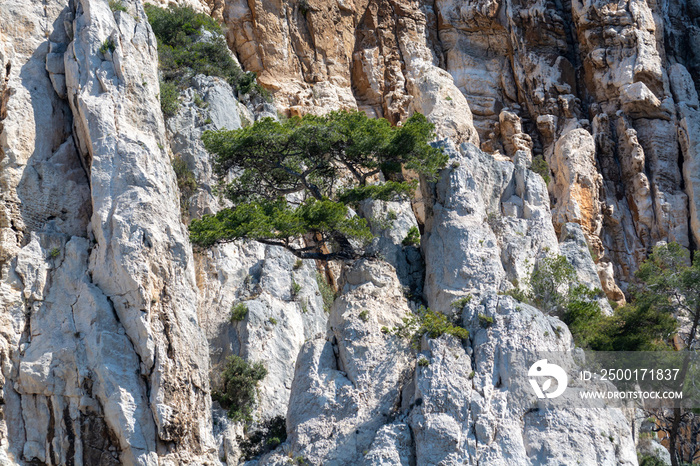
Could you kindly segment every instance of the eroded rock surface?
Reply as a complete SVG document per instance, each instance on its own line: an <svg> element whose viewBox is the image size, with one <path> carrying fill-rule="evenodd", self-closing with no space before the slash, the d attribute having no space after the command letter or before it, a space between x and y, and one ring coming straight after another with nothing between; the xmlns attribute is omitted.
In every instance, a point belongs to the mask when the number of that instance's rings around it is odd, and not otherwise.
<svg viewBox="0 0 700 466"><path fill-rule="evenodd" d="M657 241L676 241L691 248L700 244L700 28L697 1L549 2L371 0L177 1L225 21L229 46L245 70L254 72L275 97L275 105L239 100L230 86L219 79L199 76L181 93L180 112L165 124L159 110L156 43L139 0L123 0L126 11L112 11L107 0L9 1L0 2L0 361L1 375L0 464L236 464L242 460L243 425L230 422L210 397L228 355L266 363L270 375L260 384L256 423L284 416L289 439L258 463L283 464L300 457L312 464L636 464L631 425L619 411L534 411L531 396L507 403L509 392L518 390L509 361L513 353L571 349L571 336L560 320L499 294L519 285L546 254L564 254L588 286L602 288L608 299L622 304L633 273ZM415 202L365 202L357 212L370 221L377 258L348 265L300 261L287 251L251 243L232 243L193 253L185 225L191 219L226 206L215 194L211 161L199 138L205 129L238 128L266 116L320 114L336 109L358 109L398 124L417 111L428 115L450 160L435 184L424 183ZM390 331L414 313L420 301L460 322L471 332L468 341L447 336L422 340L417 350ZM177 159L192 171L196 186L192 193L180 194L170 161ZM327 278L338 281L340 294L327 315L319 285ZM529 169L539 159L548 161L549 184ZM402 244L412 227L423 232L420 244ZM231 308L242 303L248 311L240 321L230 321ZM481 325L480 316L494 318L490 326Z"/></svg>

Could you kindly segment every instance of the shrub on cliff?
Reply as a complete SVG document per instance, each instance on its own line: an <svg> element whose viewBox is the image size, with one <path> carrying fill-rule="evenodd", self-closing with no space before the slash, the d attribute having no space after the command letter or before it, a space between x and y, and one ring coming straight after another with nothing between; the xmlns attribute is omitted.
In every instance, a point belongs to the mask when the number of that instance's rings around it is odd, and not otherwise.
<svg viewBox="0 0 700 466"><path fill-rule="evenodd" d="M222 375L223 380L221 390L213 392L213 398L220 403L222 407L228 411L228 416L235 421L249 422L252 418L252 413L256 400L256 389L259 381L263 380L267 374L267 369L259 362L251 364L238 356L232 356L228 358L226 367Z"/></svg>
<svg viewBox="0 0 700 466"><path fill-rule="evenodd" d="M221 181L219 192L232 203L231 207L190 223L192 242L203 247L238 239L253 239L265 244L281 246L303 259L356 259L364 254L363 244L372 238L367 222L351 212L349 207L366 198L389 199L407 194L414 188L413 184L395 181L377 184L369 183L383 173L387 178L400 171L402 166L432 178L446 162L447 156L427 143L433 138L433 126L422 114L415 114L400 127L392 127L385 119L370 119L362 112L337 111L324 116L307 115L277 122L267 118L249 127L233 131L208 131L203 136L204 145L215 157L215 172ZM233 181L227 181L233 172L237 175Z"/></svg>
<svg viewBox="0 0 700 466"><path fill-rule="evenodd" d="M144 5L149 22L158 41L159 64L163 79L167 83L176 83L184 86L193 75L202 74L224 78L241 95L248 94L261 96L269 101L269 93L255 82L255 74L243 72L230 53L220 27L214 19L204 14L198 13L189 7L171 6L167 8L161 8L151 5Z"/></svg>
<svg viewBox="0 0 700 466"><path fill-rule="evenodd" d="M431 310L421 306L415 315L403 318L403 323L393 328L391 332L410 341L411 345L418 351L420 348L420 340L424 335L430 338L438 338L444 334L451 335L459 339L465 339L469 338L469 332L465 329L452 323L446 315Z"/></svg>
<svg viewBox="0 0 700 466"><path fill-rule="evenodd" d="M613 315L607 316L602 313L597 301L601 291L589 289L586 285L580 282L572 265L562 256L549 257L542 260L528 278L529 290L518 289L509 293L518 300L526 302L549 314L557 315L569 328L576 344L581 347L599 351L650 351L668 347L666 342L678 325L669 311L659 306L660 295L651 292L647 282L652 274L646 272L656 256L652 255L650 259L641 266L638 274L639 284L633 290L633 302L614 311Z"/></svg>

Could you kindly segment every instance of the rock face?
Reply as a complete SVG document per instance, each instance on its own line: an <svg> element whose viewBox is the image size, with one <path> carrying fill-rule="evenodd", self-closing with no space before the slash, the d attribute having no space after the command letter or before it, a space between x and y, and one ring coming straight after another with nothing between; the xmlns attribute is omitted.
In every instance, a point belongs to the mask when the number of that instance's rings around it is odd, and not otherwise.
<svg viewBox="0 0 700 466"><path fill-rule="evenodd" d="M470 144L464 144L457 149L450 143L443 148L450 156L450 160L433 192L425 192L423 196L434 200L429 206L423 243L426 265L425 292L429 307L446 313L454 300L470 293L488 290L505 291L519 284L532 271L536 259L542 257L546 250L557 252L558 244L551 220L548 197L542 178L526 168L525 161L520 157L515 163L497 160Z"/></svg>
<svg viewBox="0 0 700 466"><path fill-rule="evenodd" d="M467 342L446 335L436 339L423 339L417 355L402 340L383 329L402 324L402 318L411 315L394 266L383 262L359 262L344 271L342 292L331 311L328 335L306 343L297 361L287 417L288 443L281 450L291 457L301 456L312 464L492 464L496 465L575 464L637 464L631 428L620 410L533 410L534 394L509 398L518 377L509 361L517 355L538 351L566 351L572 348L571 336L562 321L496 292L508 289L534 266L537 259L559 250L542 179L519 163L495 160L467 142L458 149L449 143L443 148L452 156L435 187L421 244L426 258L425 295L430 308L449 314L456 298L472 296L460 312L461 324L471 332ZM561 247L594 286L601 286L579 225L567 224L571 232ZM262 464L279 464L281 453L263 459ZM601 432L608 432L616 441L600 442ZM486 329L479 321L485 316L494 320ZM515 244L510 238L522 236L523 240Z"/></svg>
<svg viewBox="0 0 700 466"><path fill-rule="evenodd" d="M306 343L298 357L287 416L287 428L290 433L289 447L294 457L300 455L315 464L361 464L364 451L369 450L379 429L393 422L401 408L402 385L410 376L414 360L405 342L385 336L381 327L389 328L402 323L402 318L410 315L410 311L393 267L385 263L363 261L344 271L343 293L331 309L329 333Z"/></svg>
<svg viewBox="0 0 700 466"><path fill-rule="evenodd" d="M574 265L581 280L621 304L634 271L657 241L676 241L691 248L700 244L700 7L695 0L535 2L378 0L193 0L153 3L188 5L224 21L232 54L274 94L274 105L239 100L229 85L216 78L197 75L180 95L180 111L165 123L159 109L157 45L140 0L123 0L124 12L104 0L0 1L0 464L157 465L242 463L246 443L264 423L285 419L287 440L252 464L343 464L636 465L633 427L620 411L535 410L531 394L515 399L513 355L572 348L571 334L559 320L501 294L522 284L537 262L549 254L562 254ZM414 202L364 202L358 209L377 237L370 247L377 257L346 264L302 262L284 249L240 242L194 252L187 238L187 221L226 206L216 195L211 161L199 138L208 129L236 129L264 117L320 114L337 109L358 109L398 124L418 111L435 123L438 143L451 157L435 183L424 181ZM228 355L265 363L269 373L259 386L255 420L248 430L230 421L212 397ZM470 338L422 338L417 349L391 330L413 316L421 303L468 328ZM192 173L195 188L180 193L172 163ZM423 234L419 245L403 241L415 227ZM243 305L246 311L240 320L231 320L231 309ZM330 298L327 281L337 288L337 299Z"/></svg>
<svg viewBox="0 0 700 466"><path fill-rule="evenodd" d="M476 137L465 137L472 122L484 150L513 158L518 151L544 156L554 176L549 189L555 203L554 219L557 232L565 222L580 223L593 253L608 298L621 302L632 273L657 241L675 241L687 245L698 229L686 220L694 215L697 188L682 177L693 178L694 143L675 128L691 123L686 103L700 80L686 69L697 69L698 25L691 20L696 9L692 1L678 0L673 15L666 15L659 4L651 2L627 2L613 8L603 2L579 1L563 4L544 2L507 6L501 2L460 2L441 0L430 6L410 0L394 1L377 0L350 2L294 1L227 2L222 14L229 28L229 42L245 68L259 73L261 82L273 91L279 109L296 114L340 108L359 108L397 123L415 110L431 115L441 136L477 143ZM682 175L678 158L690 162L689 176Z"/></svg>
<svg viewBox="0 0 700 466"><path fill-rule="evenodd" d="M124 3L128 12L112 12L105 1L85 1L53 5L48 11L42 4L4 4L2 18L10 23L27 25L26 34L4 43L7 101L3 132L3 173L9 197L3 204L4 220L3 300L4 318L3 385L5 404L3 442L5 454L16 461L52 464L171 464L216 461L211 425L208 346L197 320L197 300L192 253L179 214L175 179L167 153L159 148L167 144L157 98L157 55L154 40L140 2ZM23 137L14 134L21 128L28 128Z"/></svg>
<svg viewBox="0 0 700 466"><path fill-rule="evenodd" d="M356 3L319 1L275 2L262 0L253 2L227 2L222 15L228 27L229 43L246 70L256 72L262 84L273 91L279 108L292 114L321 113L336 109L362 109L371 115L384 117L393 123L402 121L415 111L421 112L436 124L440 133L457 141L478 142L478 137L472 125L472 116L465 98L455 86L451 76L439 67L441 60L436 48L436 13L428 4L413 1L397 3L386 0L362 0Z"/></svg>

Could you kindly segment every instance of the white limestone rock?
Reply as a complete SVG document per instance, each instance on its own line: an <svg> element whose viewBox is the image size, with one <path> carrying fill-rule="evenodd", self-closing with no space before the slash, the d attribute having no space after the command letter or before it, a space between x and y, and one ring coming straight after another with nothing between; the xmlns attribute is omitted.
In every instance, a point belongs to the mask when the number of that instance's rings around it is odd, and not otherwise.
<svg viewBox="0 0 700 466"><path fill-rule="evenodd" d="M91 182L92 212L91 227L96 243L91 252L89 269L94 283L107 295L139 358L139 371L149 382L148 406L154 418L158 442L172 442L174 447L165 455L172 461L213 455L214 449L211 424L209 385L209 362L206 340L197 322L195 282L192 254L185 227L181 224L175 178L168 155L162 148L165 144L165 130L158 102L156 42L140 2L128 2L128 12L112 12L105 1L84 0L74 3L73 38L64 56L69 100L74 117L74 134ZM130 396L126 390L120 409L127 410ZM113 45L104 54L100 49L106 41ZM154 448L146 447L142 455L154 455ZM148 438L154 445L157 438Z"/></svg>
<svg viewBox="0 0 700 466"><path fill-rule="evenodd" d="M547 251L554 253L558 251L556 236L552 226L547 192L541 177L528 170L523 159L517 159L516 164L506 161L499 161L470 144L463 144L457 149L449 143L443 147L451 157L435 187L434 198L429 192L423 195L433 199L426 222L422 246L425 256L426 270L425 293L429 305L434 311L447 312L454 300L469 293L477 293L488 290L506 290L524 281L534 267L536 259Z"/></svg>
<svg viewBox="0 0 700 466"><path fill-rule="evenodd" d="M382 331L383 327L391 328L402 323L402 319L410 315L410 311L393 267L384 262L362 260L345 271L342 295L336 301L331 311L329 336L312 339L305 344L297 360L287 419L288 440L291 457L301 456L312 462L326 464L361 463L365 450L369 451L378 430L389 423L400 407L402 386L409 379L413 364L413 359L405 342Z"/></svg>

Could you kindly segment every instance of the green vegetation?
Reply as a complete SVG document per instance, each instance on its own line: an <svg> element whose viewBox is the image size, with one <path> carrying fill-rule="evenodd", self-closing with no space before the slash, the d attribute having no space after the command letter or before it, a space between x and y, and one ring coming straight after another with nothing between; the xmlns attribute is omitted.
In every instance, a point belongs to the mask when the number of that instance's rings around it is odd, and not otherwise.
<svg viewBox="0 0 700 466"><path fill-rule="evenodd" d="M549 184L550 180L551 180L550 169L546 160L542 155L536 155L532 160L531 170L538 174L542 177L546 184Z"/></svg>
<svg viewBox="0 0 700 466"><path fill-rule="evenodd" d="M106 55L108 51L111 52L109 53L114 52L116 46L111 38L107 38L102 44L99 50L103 55Z"/></svg>
<svg viewBox="0 0 700 466"><path fill-rule="evenodd" d="M493 317L487 316L483 314L478 314L478 319L480 324L483 328L487 328L491 326L492 325L494 321Z"/></svg>
<svg viewBox="0 0 700 466"><path fill-rule="evenodd" d="M667 340L674 331L676 326L675 320L668 312L664 312L649 303L645 305L638 299L642 296L637 292L633 292L634 303L615 310L613 316L605 316L601 312L597 299L602 294L600 290L590 290L579 280L574 269L562 255L543 259L528 279L530 288L527 292L519 287L507 293L520 301L531 304L546 313L558 316L569 327L575 342L578 346L599 351L648 351L667 347ZM640 269L640 274L647 267L645 262ZM643 281L643 275L638 274L638 278Z"/></svg>
<svg viewBox="0 0 700 466"><path fill-rule="evenodd" d="M299 284L293 279L292 278L291 287L291 294L293 298L296 298L300 292L302 288L300 284Z"/></svg>
<svg viewBox="0 0 700 466"><path fill-rule="evenodd" d="M249 310L247 306L243 303L238 303L232 307L230 317L230 321L233 323L238 322L244 320Z"/></svg>
<svg viewBox="0 0 700 466"><path fill-rule="evenodd" d="M197 93L195 92L193 97L193 101L196 106L200 108L204 108L208 107L208 103L203 100L201 96Z"/></svg>
<svg viewBox="0 0 700 466"><path fill-rule="evenodd" d="M297 259L294 264L293 267L294 270L296 270L300 269L303 265L303 260L301 259Z"/></svg>
<svg viewBox="0 0 700 466"><path fill-rule="evenodd" d="M330 284L329 284L321 273L317 272L316 275L316 282L324 304L324 310L326 313L330 313L331 308L335 300L336 295Z"/></svg>
<svg viewBox="0 0 700 466"><path fill-rule="evenodd" d="M369 318L369 311L365 309L358 314L358 317L364 322L368 322Z"/></svg>
<svg viewBox="0 0 700 466"><path fill-rule="evenodd" d="M429 338L434 339L446 334L451 335L460 339L467 339L470 333L465 329L455 325L448 320L447 316L441 313L434 312L427 308L421 306L416 315L403 318L403 324L394 328L392 332L400 337L408 339L416 350L420 348L420 339L425 335Z"/></svg>
<svg viewBox="0 0 700 466"><path fill-rule="evenodd" d="M469 294L452 302L451 305L454 309L460 310L464 308L464 306L470 302L471 302L472 296L473 295Z"/></svg>
<svg viewBox="0 0 700 466"><path fill-rule="evenodd" d="M401 241L404 246L415 246L420 244L420 233L417 227L412 226L409 230L405 238Z"/></svg>
<svg viewBox="0 0 700 466"><path fill-rule="evenodd" d="M162 113L167 117L175 116L180 106L179 99L179 94L177 86L171 82L160 81L160 102Z"/></svg>
<svg viewBox="0 0 700 466"><path fill-rule="evenodd" d="M59 257L60 255L60 249L56 247L55 247L51 249L50 253L50 257L54 259Z"/></svg>
<svg viewBox="0 0 700 466"><path fill-rule="evenodd" d="M220 192L232 203L232 207L192 222L190 230L192 242L202 247L239 239L253 239L266 244L282 246L301 259L351 260L364 256L364 247L372 238L367 222L358 216L351 216L348 205L364 197L388 198L405 194L409 183L389 182L382 185L367 185L370 180L381 172L387 177L398 174L402 165L432 179L446 161L446 155L427 144L433 137L434 126L421 114L414 114L402 127L392 127L385 119L370 119L362 112L337 111L324 116L307 115L278 122L268 118L256 122L250 127L232 131L206 131L202 138L206 147L215 157L215 172L221 181L235 168L241 175L229 183L221 182ZM296 242L304 236L315 238L315 244L301 247ZM301 195L302 201L289 202L289 194ZM343 190L339 180L347 175L342 181L348 189Z"/></svg>
<svg viewBox="0 0 700 466"><path fill-rule="evenodd" d="M417 364L421 367L426 367L430 365L430 361L426 358L423 356L419 358Z"/></svg>
<svg viewBox="0 0 700 466"><path fill-rule="evenodd" d="M394 200L398 197L408 198L417 186L415 182L404 182L388 181L384 183L376 185L364 185L343 191L338 195L338 200L346 204L355 204L366 199L370 199L388 201ZM389 216L387 220L391 221L396 219ZM394 211L394 216L397 214Z"/></svg>
<svg viewBox="0 0 700 466"><path fill-rule="evenodd" d="M269 321L272 325L277 325L278 322L276 318L272 317L271 318L270 316Z"/></svg>
<svg viewBox="0 0 700 466"><path fill-rule="evenodd" d="M667 463L655 457L650 456L646 455L638 455L639 466L666 466Z"/></svg>
<svg viewBox="0 0 700 466"><path fill-rule="evenodd" d="M258 424L252 432L246 432L246 439L240 439L239 443L244 460L251 460L273 450L287 439L286 426L286 422L284 416L277 416L269 420Z"/></svg>
<svg viewBox="0 0 700 466"><path fill-rule="evenodd" d="M696 347L698 340L698 329L700 325L700 259L697 254L692 262L689 252L678 244L673 243L655 247L651 255L640 267L636 274L638 282L631 291L634 316L638 317L637 321L618 327L628 331L620 336L626 337L625 341L636 343L641 339L648 338L653 326L663 329L663 334L657 339L664 343L676 329L676 318L686 318L689 324L679 331L679 337L685 344L683 362L678 375L678 380L686 381L686 377L691 369L690 362L691 348ZM675 466L693 462L700 448L698 435L687 435L687 432L697 432L700 425L700 416L697 410L687 411L680 407L680 403L677 399L673 410L660 410L654 414L659 419L658 428L668 436L672 463ZM635 329L640 335L634 334Z"/></svg>
<svg viewBox="0 0 700 466"><path fill-rule="evenodd" d="M239 356L230 356L222 376L222 390L213 392L213 398L220 403L222 407L228 411L228 415L233 421L248 422L252 420L252 412L256 402L256 389L259 381L263 380L267 374L267 370L260 361L251 365Z"/></svg>
<svg viewBox="0 0 700 466"><path fill-rule="evenodd" d="M195 175L189 168L186 162L180 156L175 156L172 161L172 165L175 173L180 194L181 213L184 218L187 214L189 207L189 200L196 190L197 186Z"/></svg>
<svg viewBox="0 0 700 466"><path fill-rule="evenodd" d="M128 11L126 7L121 0L110 0L109 2L109 6L112 12L120 11L124 12Z"/></svg>
<svg viewBox="0 0 700 466"><path fill-rule="evenodd" d="M236 90L239 96L247 94L261 97L266 100L270 100L269 93L256 82L256 74L243 72L232 57L222 33L221 28L214 19L206 15L195 12L192 8L171 6L165 9L146 4L145 8L149 21L158 41L159 61L160 68L164 81L185 87L193 76L201 74L223 78ZM212 40L202 40L202 30L215 34Z"/></svg>

